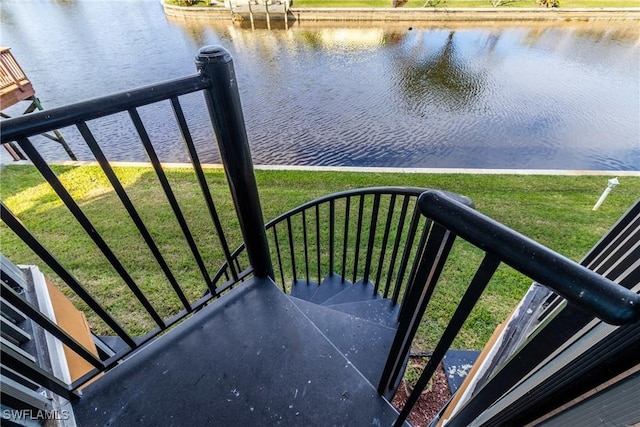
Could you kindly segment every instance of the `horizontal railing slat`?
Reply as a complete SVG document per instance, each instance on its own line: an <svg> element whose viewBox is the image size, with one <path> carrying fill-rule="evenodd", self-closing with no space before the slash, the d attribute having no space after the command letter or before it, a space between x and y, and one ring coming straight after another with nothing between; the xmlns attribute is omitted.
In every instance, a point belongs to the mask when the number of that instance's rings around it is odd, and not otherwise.
<svg viewBox="0 0 640 427"><path fill-rule="evenodd" d="M1 144L15 140L70 126L82 121L87 121L134 108L204 89L209 86L209 81L196 74L188 77L168 81L161 83L88 100L62 107L51 109L14 118L10 121L0 121Z"/></svg>

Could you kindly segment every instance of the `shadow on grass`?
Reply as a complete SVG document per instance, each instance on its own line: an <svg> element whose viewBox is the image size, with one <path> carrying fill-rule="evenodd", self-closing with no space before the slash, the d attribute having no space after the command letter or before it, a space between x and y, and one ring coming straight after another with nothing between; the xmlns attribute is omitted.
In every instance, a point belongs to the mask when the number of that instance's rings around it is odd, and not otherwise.
<svg viewBox="0 0 640 427"><path fill-rule="evenodd" d="M640 177L623 177L620 185L598 212L592 212L591 207L606 184L607 177L591 176L448 175L269 171L256 171L265 219L269 219L315 198L347 189L377 186L405 186L438 188L467 195L475 201L478 210L569 257L578 260L630 206L640 193ZM141 335L156 326L124 282L66 208L32 166L10 166L2 171L2 200L30 230L131 335ZM167 279L99 167L54 167L55 171L92 223L163 318L179 312L182 307ZM199 298L206 290L205 279L151 168L123 167L115 171L189 301ZM431 348L463 292L481 256L462 241L455 246L416 339L416 348L421 351ZM225 259L209 213L192 169L167 169L166 173L209 276L217 271ZM458 348L481 348L497 324L501 322L531 283L507 268L501 268L472 314L454 346ZM230 249L235 249L242 240L223 170L210 170L205 173ZM322 226L318 237L310 221L309 255L311 279L318 280L327 272L327 251L328 231ZM49 275L41 260L2 224L0 230L2 253L15 263L39 265ZM107 335L113 333L83 305L55 276L55 281L87 315L94 332ZM348 270L348 280L361 278L366 242L360 248L360 271ZM351 226L347 241L349 260L355 257L355 228ZM380 284L387 283L389 256L382 263ZM374 239L373 258L380 256L381 232ZM304 225L297 219L293 226L298 241ZM292 276L285 273L283 287L291 286ZM343 240L338 237L335 250L343 250ZM338 259L334 270L341 274L342 260ZM379 266L373 265L371 277L375 280ZM336 226L336 236L342 236L344 226ZM356 204L351 207L351 218L357 217ZM365 219L362 232L367 234L369 221ZM344 212L344 204L336 204L337 211ZM365 200L366 211L370 211L371 201ZM320 216L326 218L327 210L320 210ZM306 255L298 251L299 261ZM300 270L297 274L301 277L307 273ZM309 212L312 221L316 212Z"/></svg>
<svg viewBox="0 0 640 427"><path fill-rule="evenodd" d="M4 202L35 236L89 291L131 335L140 335L155 327L154 323L123 280L62 202L33 167L8 167L3 173L2 197ZM166 172L206 271L202 272L153 171L148 168L116 168L115 171L163 257L189 301L193 302L204 294L207 288L206 282L222 265L225 258L210 215L192 170L170 170ZM168 318L183 308L168 280L119 198L100 169L96 167L54 167L56 174L90 221L96 232L103 238L129 274L150 301L162 318ZM242 241L223 171L209 171L207 175L209 187L217 206L226 237L232 250ZM48 276L55 276L32 251L9 230L2 229L2 251L14 263L39 265ZM80 309L84 310L94 331L100 334L112 334L110 330L56 277L55 281Z"/></svg>

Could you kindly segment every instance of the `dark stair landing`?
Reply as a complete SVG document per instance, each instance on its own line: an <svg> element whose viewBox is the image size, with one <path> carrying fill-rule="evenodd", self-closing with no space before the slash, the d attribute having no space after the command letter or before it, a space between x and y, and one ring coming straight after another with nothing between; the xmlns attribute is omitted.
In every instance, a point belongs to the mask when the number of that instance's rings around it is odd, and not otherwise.
<svg viewBox="0 0 640 427"><path fill-rule="evenodd" d="M378 395L375 388L298 308L268 279L251 279L200 312L85 388L81 399L73 405L78 426L129 426L138 425L161 426L227 426L272 425L295 426L390 426L398 413L387 401Z"/></svg>

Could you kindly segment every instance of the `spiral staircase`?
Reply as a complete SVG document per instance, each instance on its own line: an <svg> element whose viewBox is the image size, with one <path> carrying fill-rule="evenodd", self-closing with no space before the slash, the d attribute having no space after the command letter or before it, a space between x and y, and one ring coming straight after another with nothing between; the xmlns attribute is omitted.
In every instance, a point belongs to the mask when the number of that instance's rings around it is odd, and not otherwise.
<svg viewBox="0 0 640 427"><path fill-rule="evenodd" d="M6 205L0 201L0 220L55 274L79 303L110 333L108 341L94 336L87 342L79 339L24 292L18 272L2 267L2 312L10 315L2 339L2 421L19 425L43 425L29 422L40 407L63 426L235 426L258 425L309 426L402 426L500 264L508 265L563 297L557 305L571 309L554 332L560 332L555 345L549 345L544 333L535 334L481 383L449 422L451 426L466 426L481 415L524 420L537 416L541 399L532 399L526 387L522 398L507 395L510 390L566 342L567 334L579 331L597 317L612 325L621 325L620 350L607 356L627 371L635 369L637 352L640 299L637 289L638 268L637 207L633 214L634 228L615 234L616 271L625 270L619 284L552 251L473 210L469 198L420 188L392 187L351 190L322 197L299 206L265 225L230 53L220 47L204 47L196 58L198 74L0 122L1 144L15 141L73 216L75 228L96 248L131 294L129 309L146 314L156 324L142 335L133 335L94 294L57 257L36 237ZM121 243L106 240L62 181L30 140L40 133L73 126L84 140L139 234L140 242L165 276L178 305L169 317L159 315L158 304L147 297L144 284L137 284L112 246ZM117 114L116 125L126 120L144 148L192 257L188 269L201 273L202 298L188 298L135 205L87 123ZM482 259L454 310L401 414L388 403L400 381L412 343L456 238L465 241L482 253ZM173 189L138 110L154 103L170 104L202 193L203 205L197 216L211 221L210 235L217 235L219 247L198 247ZM236 216L223 224L179 98L198 92L203 95L215 133ZM18 346L31 335L82 360L86 368L77 377L55 371L48 362ZM212 274L203 256L203 251L218 253L222 267ZM232 252L227 234L240 228L243 244ZM556 395L571 398L573 384L558 384ZM574 376L582 387L588 376L581 371ZM510 406L495 405L505 396L514 399ZM607 381L619 371L602 373L599 378ZM620 258L617 248L629 254ZM28 332L18 324L30 324Z"/></svg>

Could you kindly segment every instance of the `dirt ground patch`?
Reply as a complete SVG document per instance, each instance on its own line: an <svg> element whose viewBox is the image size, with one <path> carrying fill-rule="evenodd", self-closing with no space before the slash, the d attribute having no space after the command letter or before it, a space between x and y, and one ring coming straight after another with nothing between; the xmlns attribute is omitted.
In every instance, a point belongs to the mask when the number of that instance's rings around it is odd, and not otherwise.
<svg viewBox="0 0 640 427"><path fill-rule="evenodd" d="M420 427L427 426L444 405L449 399L451 395L443 367L440 365L436 370L432 379L431 390L423 393L415 405L409 417L409 421L416 427ZM403 407L408 397L406 391L403 379L391 403L400 411Z"/></svg>

